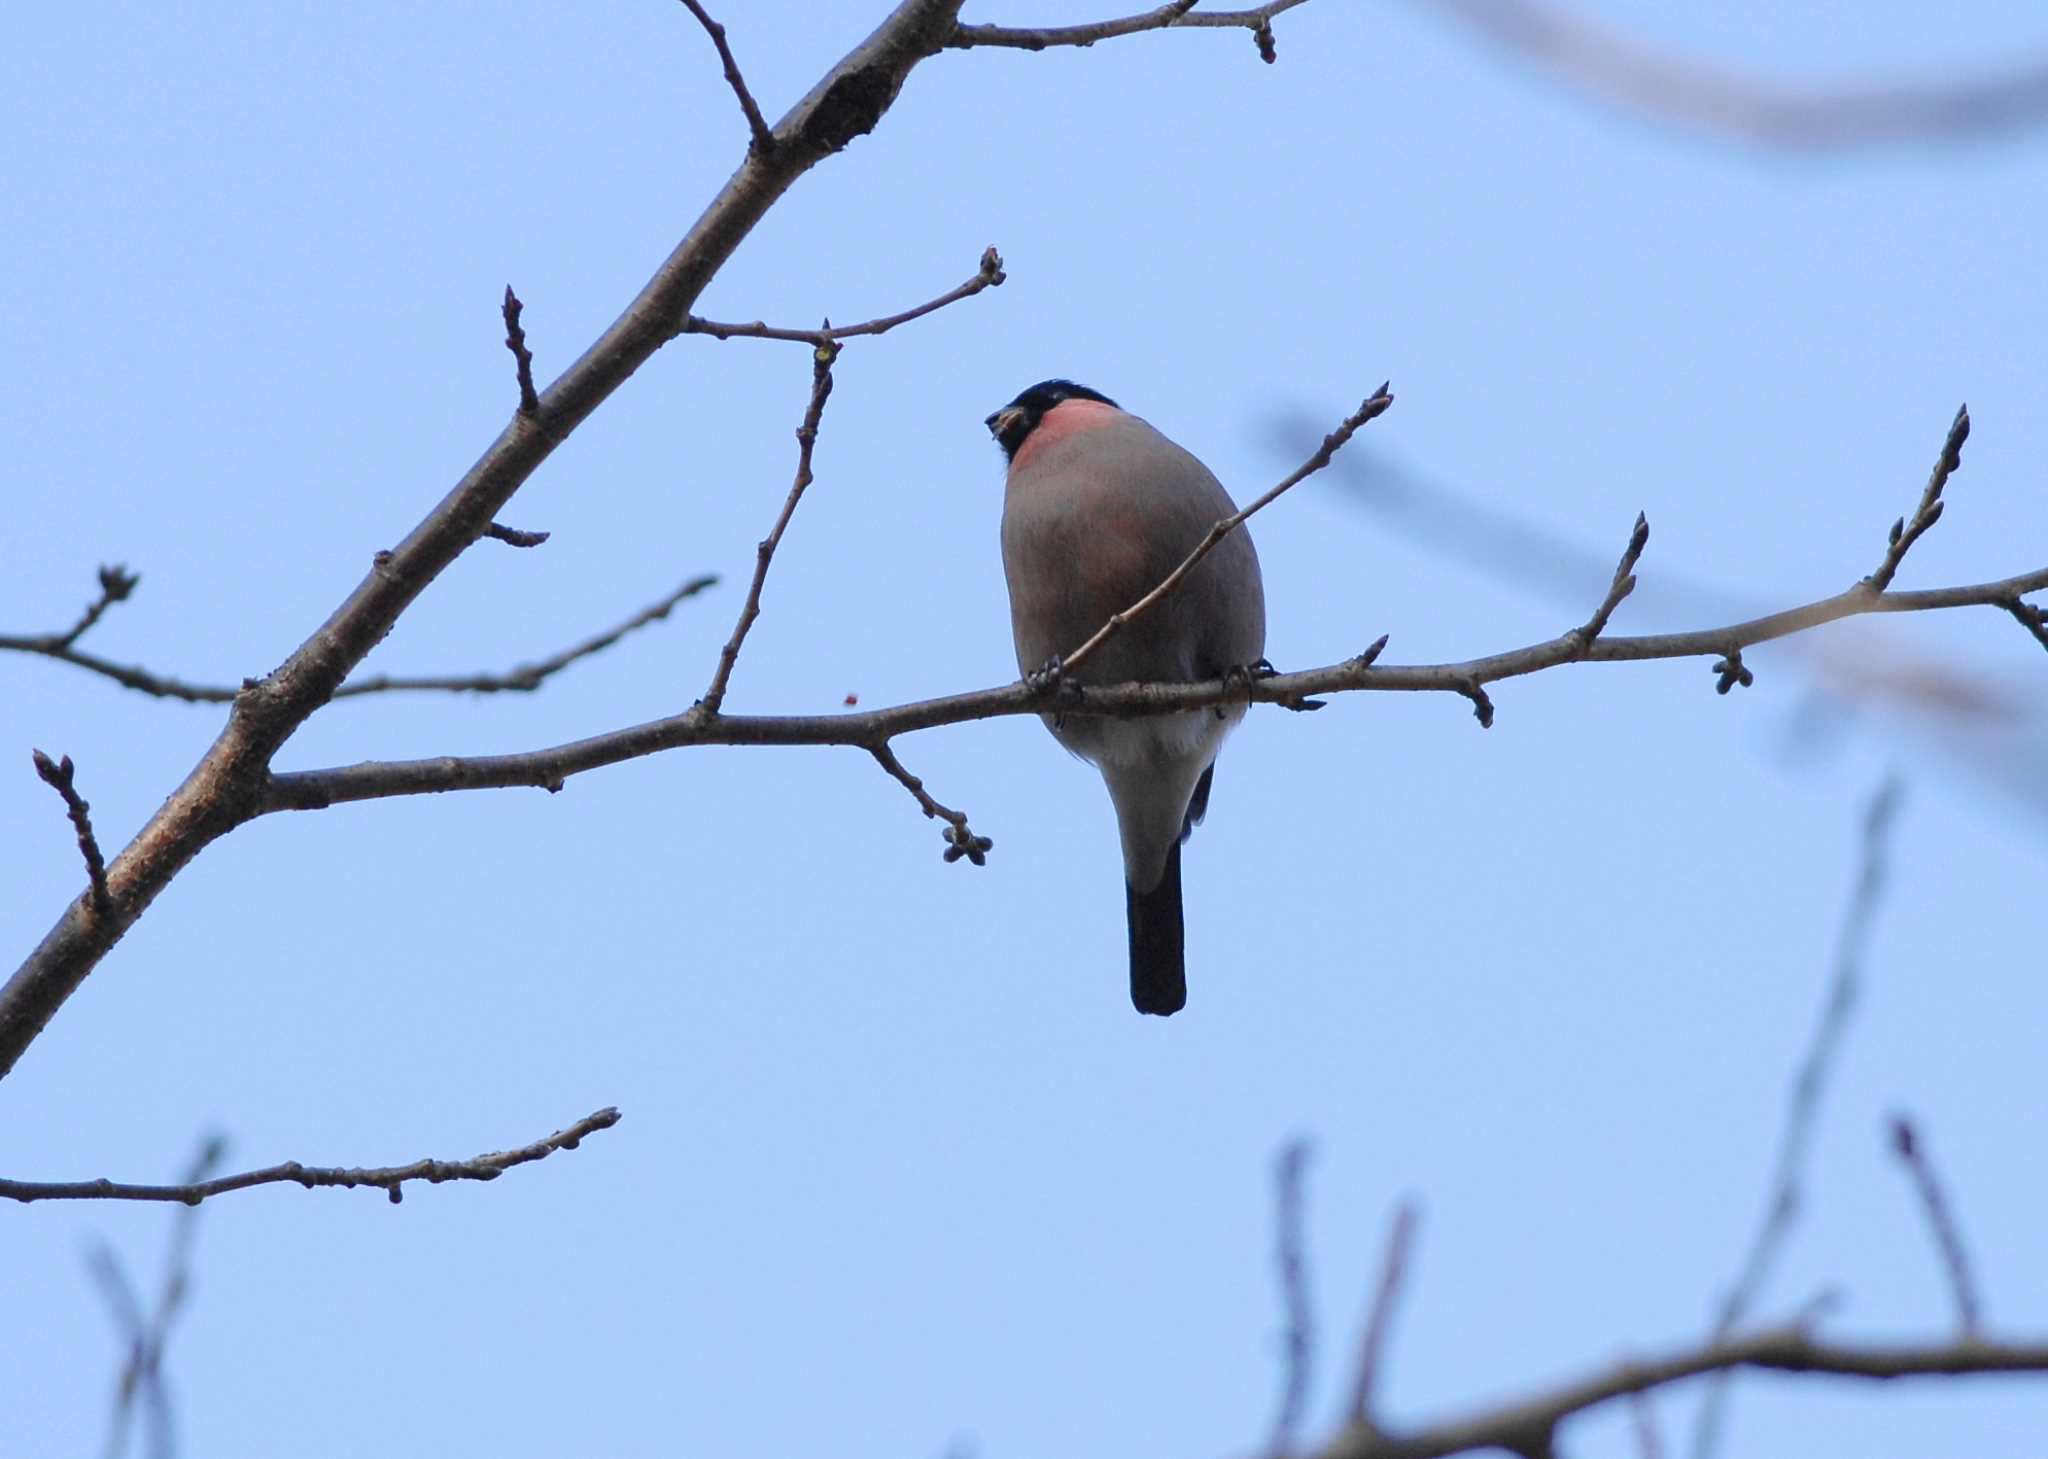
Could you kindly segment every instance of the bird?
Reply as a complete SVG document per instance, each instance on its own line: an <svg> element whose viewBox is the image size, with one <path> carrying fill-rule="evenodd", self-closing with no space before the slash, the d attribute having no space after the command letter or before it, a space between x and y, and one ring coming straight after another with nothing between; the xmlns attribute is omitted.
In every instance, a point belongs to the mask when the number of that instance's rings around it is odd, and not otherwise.
<svg viewBox="0 0 2048 1459"><path fill-rule="evenodd" d="M1199 682L1264 670L1265 609L1258 555L1242 527L1226 535L1170 593L1107 640L1068 675L1059 659L1163 581L1236 506L1214 474L1195 456L1097 390L1063 378L1031 385L985 421L1007 461L1001 544L1019 670L1030 680L1054 675L1081 686L1132 682ZM1207 810L1218 748L1246 710L1239 704L1140 718L1112 718L1050 710L1041 717L1061 745L1101 770L1117 815L1125 872L1131 999L1139 1013L1169 1016L1186 1006L1181 847Z"/></svg>

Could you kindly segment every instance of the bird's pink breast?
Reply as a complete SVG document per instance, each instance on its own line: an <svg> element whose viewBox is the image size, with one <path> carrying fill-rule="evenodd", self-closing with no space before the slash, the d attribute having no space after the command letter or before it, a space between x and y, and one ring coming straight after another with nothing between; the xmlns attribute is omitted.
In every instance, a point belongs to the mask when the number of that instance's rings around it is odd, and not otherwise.
<svg viewBox="0 0 2048 1459"><path fill-rule="evenodd" d="M1061 441L1110 424L1124 414L1117 408L1098 401L1074 398L1062 401L1046 413L1018 450L1010 464L1011 472L1023 469L1035 454Z"/></svg>

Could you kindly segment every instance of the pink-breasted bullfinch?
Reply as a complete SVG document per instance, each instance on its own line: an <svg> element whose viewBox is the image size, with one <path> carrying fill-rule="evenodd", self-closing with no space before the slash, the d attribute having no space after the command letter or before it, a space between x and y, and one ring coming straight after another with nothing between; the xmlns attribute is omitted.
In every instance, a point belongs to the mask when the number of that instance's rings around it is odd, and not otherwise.
<svg viewBox="0 0 2048 1459"><path fill-rule="evenodd" d="M1056 378L1028 388L986 421L1009 461L1001 534L1018 666L1027 676L1044 671L1166 578L1235 507L1217 478L1194 456L1094 389ZM1143 1013L1170 1015L1186 1002L1180 847L1206 810L1218 746L1245 711L1243 704L1127 720L1058 710L1043 717L1064 747L1100 768L1119 819L1125 870L1132 1002ZM1214 680L1262 662L1265 605L1257 554L1242 527L1227 536L1165 597L1102 644L1069 677L1077 685Z"/></svg>

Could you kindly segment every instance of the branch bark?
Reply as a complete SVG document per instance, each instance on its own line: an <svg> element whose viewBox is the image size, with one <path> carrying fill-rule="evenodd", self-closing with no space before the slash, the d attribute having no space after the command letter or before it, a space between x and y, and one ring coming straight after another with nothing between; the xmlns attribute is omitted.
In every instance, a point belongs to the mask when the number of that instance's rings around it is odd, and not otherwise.
<svg viewBox="0 0 2048 1459"><path fill-rule="evenodd" d="M541 395L534 413L517 413L471 469L395 549L377 555L370 572L344 603L272 674L237 693L228 725L187 778L108 869L111 915L93 916L84 898L74 902L0 992L0 1076L4 1076L77 987L176 874L207 845L266 807L269 761L306 719L333 696L351 670L391 629L402 612L469 546L552 451L674 334L701 291L765 213L810 168L873 128L893 103L911 69L941 48L954 30L961 0L903 0L872 34L826 74L775 127L773 148L754 148L638 296L590 349Z"/></svg>

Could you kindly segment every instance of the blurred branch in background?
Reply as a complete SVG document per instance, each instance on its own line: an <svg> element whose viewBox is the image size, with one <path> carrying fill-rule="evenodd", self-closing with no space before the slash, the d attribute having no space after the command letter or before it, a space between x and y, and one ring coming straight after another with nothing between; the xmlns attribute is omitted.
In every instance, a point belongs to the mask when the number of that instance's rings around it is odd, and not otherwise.
<svg viewBox="0 0 2048 1459"><path fill-rule="evenodd" d="M1697 56L1654 50L1559 9L1525 0L1422 0L1425 5L1466 26L1515 61L1549 72L1573 88L1649 118L1764 147L1815 150L1906 140L1968 140L2026 129L2048 121L2048 58L2035 58L1982 74L1907 82L1862 82L1811 87L1773 82L1711 65ZM1940 12L1928 11L1929 25Z"/></svg>
<svg viewBox="0 0 2048 1459"><path fill-rule="evenodd" d="M1842 1046L1861 988L1864 964L1886 881L1886 848L1902 790L1897 778L1889 778L1873 794L1863 820L1857 877L1838 937L1833 973L1806 1054L1793 1083L1762 1218L1736 1279L1718 1309L1709 1337L1716 1343L1727 1340L1753 1310L1800 1211L1803 1179L1827 1081ZM1692 1449L1695 1459L1709 1459L1718 1441L1726 1399L1728 1373L1717 1373L1705 1387L1696 1418Z"/></svg>
<svg viewBox="0 0 2048 1459"><path fill-rule="evenodd" d="M1395 1300L1410 1260L1415 1206L1406 1202L1395 1214L1367 1324L1356 1388L1335 1438L1312 1452L1316 1459L1424 1459L1483 1450L1503 1450L1526 1459L1556 1459L1558 1430L1568 1419L1620 1397L1642 1398L1655 1390L1701 1376L1711 1378L1695 1435L1694 1454L1704 1459L1716 1442L1727 1380L1740 1368L1885 1380L1913 1376L2048 1373L2048 1341L1993 1341L1982 1332L1981 1310L1958 1227L1909 1122L1894 1119L1890 1139L1914 1176L1959 1311L1959 1332L1953 1343L1866 1345L1823 1340L1812 1331L1820 1306L1810 1303L1795 1321L1745 1335L1736 1331L1755 1304L1798 1211L1802 1179L1827 1076L1845 1036L1884 887L1886 846L1900 791L1889 779L1873 797L1864 817L1857 879L1841 931L1828 993L1805 1060L1794 1083L1786 1127L1776 1156L1766 1214L1742 1270L1703 1343L1652 1359L1627 1361L1525 1398L1419 1429L1391 1430L1376 1416L1373 1398ZM1290 1330L1281 1412L1270 1453L1285 1453L1307 1389L1313 1323L1304 1289L1300 1173L1304 1144L1296 1141L1281 1156L1276 1201L1280 1251L1279 1279ZM1661 1448L1647 1403L1639 1401L1633 1410L1637 1439L1648 1459Z"/></svg>
<svg viewBox="0 0 2048 1459"><path fill-rule="evenodd" d="M119 1257L103 1238L91 1237L86 1262L106 1301L128 1351L118 1377L104 1453L107 1459L119 1459L127 1453L132 1420L139 1402L148 1415L148 1453L155 1459L174 1459L177 1444L173 1410L162 1373L164 1352L169 1333L191 1290L191 1262L199 1213L191 1206L174 1214L163 1279L153 1311L145 1313L138 1293ZM188 1186L204 1182L226 1154L225 1137L215 1135L205 1138L183 1179Z"/></svg>

